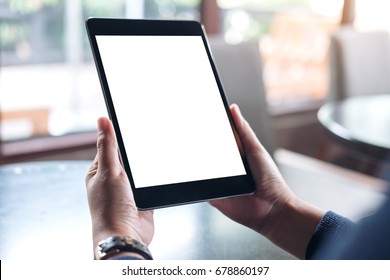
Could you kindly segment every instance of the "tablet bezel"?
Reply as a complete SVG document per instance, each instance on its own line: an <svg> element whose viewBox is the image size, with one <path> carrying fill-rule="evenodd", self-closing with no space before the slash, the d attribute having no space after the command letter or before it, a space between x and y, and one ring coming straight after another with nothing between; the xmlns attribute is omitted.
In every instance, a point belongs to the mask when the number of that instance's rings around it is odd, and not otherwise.
<svg viewBox="0 0 390 280"><path fill-rule="evenodd" d="M91 18L86 21L86 27L102 89L108 112L113 124L117 138L119 150L123 166L126 172L132 188L136 204L139 209L145 210L204 201L221 198L237 196L254 193L255 186L243 149L230 113L229 106L217 73L202 25L195 21L161 20L144 20L122 19ZM229 119L245 169L247 175L236 176L221 178L148 187L136 188L131 171L114 106L111 96L103 65L96 40L96 35L123 35L148 36L152 35L159 36L201 36L204 44L225 109L227 115Z"/></svg>

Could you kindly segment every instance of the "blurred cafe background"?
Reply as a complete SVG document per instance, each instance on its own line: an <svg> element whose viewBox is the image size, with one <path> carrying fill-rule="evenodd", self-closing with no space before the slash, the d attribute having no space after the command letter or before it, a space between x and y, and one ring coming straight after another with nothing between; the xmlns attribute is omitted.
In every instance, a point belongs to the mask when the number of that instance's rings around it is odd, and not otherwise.
<svg viewBox="0 0 390 280"><path fill-rule="evenodd" d="M0 148L0 163L6 163L47 159L92 159L94 151L96 119L106 113L99 83L84 28L84 20L89 17L119 17L157 19L185 19L202 21L210 38L218 37L228 44L256 43L259 47L262 69L259 79L263 81L265 89L266 109L272 122L271 132L274 136L274 147L283 148L338 164L348 168L377 175L379 171L366 166L377 165L376 158L372 159L369 153L347 153L345 147L332 138L317 117L317 110L330 99L341 98L344 79L349 78L348 73L337 74L337 79L332 78L332 71L347 71L348 66L331 64L333 38L344 29L347 37L361 35L361 38L347 38L345 52L358 58L373 55L378 65L364 74L365 65L355 61L351 68L353 82L360 84L369 76L375 78L373 83L385 85L366 91L356 90L350 95L381 94L390 94L390 85L386 87L390 66L387 37L390 21L386 13L390 4L383 0L332 0L328 1L314 0L116 0L109 1L96 0L0 0ZM363 38L363 33L373 33L371 37ZM375 47L382 42L381 48ZM244 85L240 91L246 90Z"/></svg>
<svg viewBox="0 0 390 280"><path fill-rule="evenodd" d="M381 0L100 0L0 0L0 241L0 259L24 256L26 247L37 256L76 257L71 249L76 243L80 258L92 258L89 218L84 185L85 173L96 153L96 119L107 114L83 21L90 17L105 17L197 20L204 24L216 64L229 102L237 102L260 140L274 158L293 191L306 200L326 210L331 209L355 219L364 217L380 204L390 172L390 19L390 1ZM156 212L156 235L151 248L157 258L193 258L200 259L225 258L288 259L293 257L278 249L263 238L234 224L205 204L183 206L183 211L164 209ZM56 241L56 237L68 242L60 252L46 240Z"/></svg>

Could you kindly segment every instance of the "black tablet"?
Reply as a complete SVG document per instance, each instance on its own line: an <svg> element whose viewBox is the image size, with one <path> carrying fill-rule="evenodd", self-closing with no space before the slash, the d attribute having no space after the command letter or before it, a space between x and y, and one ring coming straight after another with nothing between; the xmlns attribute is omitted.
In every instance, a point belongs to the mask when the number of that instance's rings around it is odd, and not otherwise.
<svg viewBox="0 0 390 280"><path fill-rule="evenodd" d="M132 186L138 209L149 209L254 193L254 183L232 121L227 101L217 74L202 26L196 21L170 21L90 18L86 22L86 27L109 114L115 129L123 165Z"/></svg>

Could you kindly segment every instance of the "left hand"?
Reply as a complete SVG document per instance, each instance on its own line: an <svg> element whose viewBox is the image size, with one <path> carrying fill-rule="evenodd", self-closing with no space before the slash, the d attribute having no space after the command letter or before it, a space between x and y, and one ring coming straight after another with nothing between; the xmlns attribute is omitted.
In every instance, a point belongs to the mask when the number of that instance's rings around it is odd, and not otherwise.
<svg viewBox="0 0 390 280"><path fill-rule="evenodd" d="M95 248L99 242L111 236L128 236L139 241L148 246L152 240L154 231L153 211L139 211L136 206L132 190L127 175L124 170L119 159L117 143L115 133L111 121L103 117L98 120L97 154L86 176L86 184L89 207L92 220L93 239Z"/></svg>

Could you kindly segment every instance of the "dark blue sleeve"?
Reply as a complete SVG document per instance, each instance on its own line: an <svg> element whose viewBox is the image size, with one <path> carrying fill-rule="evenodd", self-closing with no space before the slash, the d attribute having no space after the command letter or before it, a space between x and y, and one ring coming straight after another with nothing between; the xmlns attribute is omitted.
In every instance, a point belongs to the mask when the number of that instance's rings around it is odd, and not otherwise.
<svg viewBox="0 0 390 280"><path fill-rule="evenodd" d="M379 210L374 214L361 221L357 225L347 219L332 212L327 212L321 221L311 239L307 247L306 254L306 259L339 259L354 260L358 259L363 260L390 260L390 200L388 196L387 199Z"/></svg>
<svg viewBox="0 0 390 280"><path fill-rule="evenodd" d="M390 260L390 200L389 197L382 207L373 215L363 220L360 224L358 229L352 237L351 235L351 242L347 242L342 251L338 255L339 259L349 259L372 260Z"/></svg>
<svg viewBox="0 0 390 280"><path fill-rule="evenodd" d="M315 259L319 257L317 252L323 251L324 246L332 246L332 243L336 243L341 240L352 231L356 226L352 221L333 212L329 210L324 216L317 227L306 249L305 259Z"/></svg>

